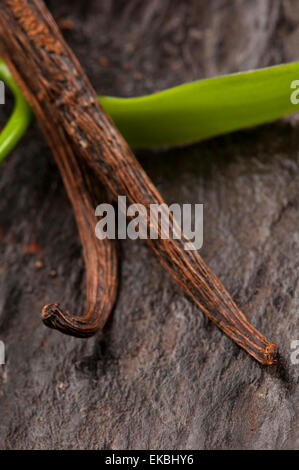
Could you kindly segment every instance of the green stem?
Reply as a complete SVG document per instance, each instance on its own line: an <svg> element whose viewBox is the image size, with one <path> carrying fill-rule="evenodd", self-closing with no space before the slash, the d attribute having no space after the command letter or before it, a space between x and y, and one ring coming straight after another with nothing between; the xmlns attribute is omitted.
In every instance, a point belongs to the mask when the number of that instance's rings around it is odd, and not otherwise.
<svg viewBox="0 0 299 470"><path fill-rule="evenodd" d="M32 112L30 107L18 88L11 75L9 70L1 58L0 61L0 80L4 81L10 88L14 96L14 107L13 111L0 135L0 163L12 151L27 129L31 121L32 116Z"/></svg>

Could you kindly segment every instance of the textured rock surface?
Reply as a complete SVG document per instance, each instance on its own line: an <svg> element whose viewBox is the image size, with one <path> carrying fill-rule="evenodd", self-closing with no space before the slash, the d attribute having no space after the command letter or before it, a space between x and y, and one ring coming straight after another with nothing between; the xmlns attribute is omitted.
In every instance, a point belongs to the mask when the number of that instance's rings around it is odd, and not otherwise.
<svg viewBox="0 0 299 470"><path fill-rule="evenodd" d="M204 202L204 246L201 252L253 323L279 345L284 359L282 365L268 369L259 365L221 333L183 294L162 268L143 242L124 241L121 245L121 281L117 306L102 335L87 341L66 337L42 326L39 310L48 302L58 300L73 311L82 311L84 304L84 269L74 219L52 156L36 124L30 130L19 146L1 167L0 177L1 243L0 276L0 338L6 344L7 364L0 367L0 449L66 448L163 449L299 448L298 366L290 363L291 341L298 339L298 282L299 134L294 119L216 139L190 147L159 152L138 152L141 161L168 202ZM152 91L193 79L298 59L299 21L298 3L294 0L210 1L77 1L70 4L52 0L48 2L68 41L77 54L98 92L128 96Z"/></svg>

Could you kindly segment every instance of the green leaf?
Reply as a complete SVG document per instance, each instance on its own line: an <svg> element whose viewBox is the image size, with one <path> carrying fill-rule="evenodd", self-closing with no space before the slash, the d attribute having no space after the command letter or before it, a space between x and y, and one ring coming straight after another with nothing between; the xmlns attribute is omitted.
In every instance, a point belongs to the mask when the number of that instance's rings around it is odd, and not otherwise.
<svg viewBox="0 0 299 470"><path fill-rule="evenodd" d="M198 81L186 84L147 96L134 98L99 97L103 107L113 120L130 145L143 147L162 146L171 146L195 142L218 135L272 121L299 110L299 104L292 104L290 98L293 91L291 84L295 79L299 80L299 62Z"/></svg>

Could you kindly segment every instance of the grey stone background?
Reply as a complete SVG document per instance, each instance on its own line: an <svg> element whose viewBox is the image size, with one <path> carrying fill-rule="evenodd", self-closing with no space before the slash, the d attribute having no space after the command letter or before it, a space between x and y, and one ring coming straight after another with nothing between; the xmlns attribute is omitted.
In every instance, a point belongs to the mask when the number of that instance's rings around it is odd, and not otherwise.
<svg viewBox="0 0 299 470"><path fill-rule="evenodd" d="M58 300L75 313L84 309L85 281L81 250L72 211L50 151L36 123L0 169L0 338L6 345L7 363L0 367L0 449L286 449L299 447L298 366L290 363L291 341L298 339L298 266L299 144L298 121L293 118L184 148L161 151L138 151L137 155L168 203L177 202L204 203L204 245L201 254L215 271L252 322L280 346L283 359L279 366L263 368L228 339L185 296L142 241L121 242L121 280L117 305L102 334L86 341L64 336L43 326L39 318L43 304ZM299 27L299 2L294 0L230 0L190 1L92 0L65 2L50 0L48 5L99 93L128 96L150 92L191 80L298 59ZM8 106L1 108L1 122L6 122Z"/></svg>

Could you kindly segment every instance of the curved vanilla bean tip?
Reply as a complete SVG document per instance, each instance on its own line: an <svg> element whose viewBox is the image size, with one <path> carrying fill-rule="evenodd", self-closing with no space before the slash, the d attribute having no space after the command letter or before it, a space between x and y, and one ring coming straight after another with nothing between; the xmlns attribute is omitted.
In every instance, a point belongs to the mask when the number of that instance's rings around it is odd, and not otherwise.
<svg viewBox="0 0 299 470"><path fill-rule="evenodd" d="M101 242L94 237L91 230L87 235L91 238L87 242L82 236L82 226L79 225L86 267L86 288L87 306L84 315L80 316L76 316L61 308L59 303L54 303L44 306L41 314L43 323L47 326L68 335L82 338L86 338L92 336L102 329L114 305L117 293L117 275L118 268L117 251L115 242L110 240L102 240ZM88 243L91 239L94 243Z"/></svg>
<svg viewBox="0 0 299 470"><path fill-rule="evenodd" d="M42 313L42 320L44 324L65 334L81 338L87 338L95 334L102 329L114 305L117 293L117 284L118 268L117 249L115 241L107 239L100 241L96 239L92 226L84 228L84 225L78 216L78 209L75 207L75 212L83 247L83 251L86 268L86 310L83 316L76 316L61 308L59 303L54 303L44 306Z"/></svg>
<svg viewBox="0 0 299 470"><path fill-rule="evenodd" d="M94 321L90 321L88 314L82 317L76 317L70 314L67 310L63 310L59 305L59 303L45 305L42 311L42 320L45 325L50 328L56 329L65 334L75 336L75 337L86 338L92 336L98 332L101 328L101 324L99 324L96 317Z"/></svg>
<svg viewBox="0 0 299 470"><path fill-rule="evenodd" d="M61 308L59 303L55 303L49 304L43 307L41 316L44 324L65 334L77 337L84 338L90 337L102 329L114 305L117 293L117 274L118 269L117 248L115 242L107 239L99 242L93 234L92 227L87 231L77 220L83 246L83 250L86 267L86 290L87 304L85 313L81 316L76 316ZM79 212L75 210L77 217Z"/></svg>

